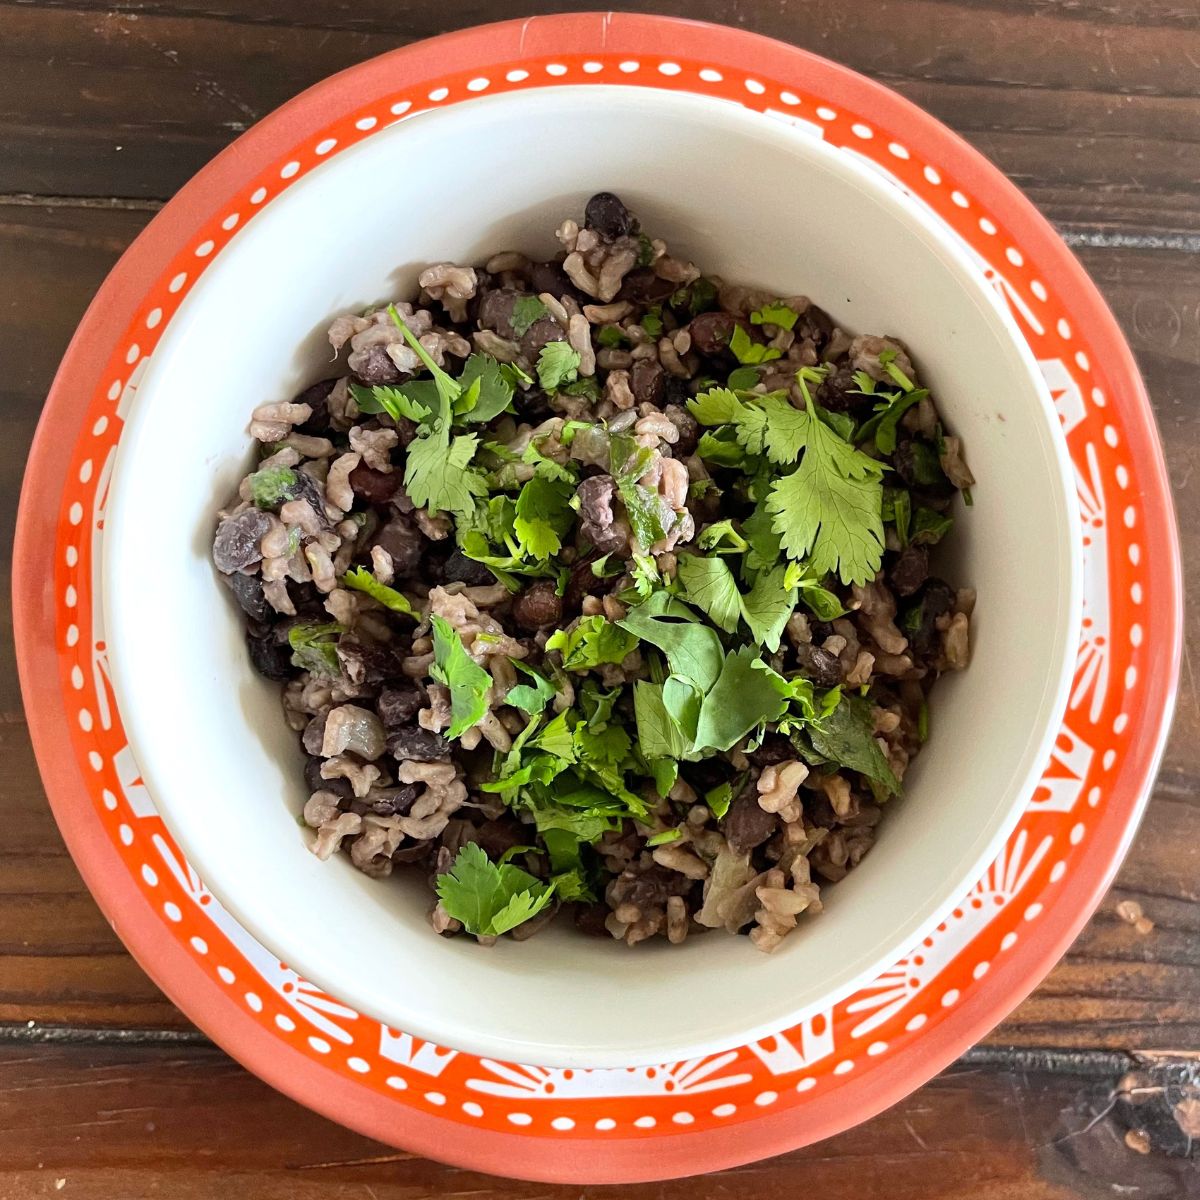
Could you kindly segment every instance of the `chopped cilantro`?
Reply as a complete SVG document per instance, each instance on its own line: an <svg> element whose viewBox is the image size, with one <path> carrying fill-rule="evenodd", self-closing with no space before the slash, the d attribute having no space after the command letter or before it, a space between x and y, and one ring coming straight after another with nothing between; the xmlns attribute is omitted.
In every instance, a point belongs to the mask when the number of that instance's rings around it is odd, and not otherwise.
<svg viewBox="0 0 1200 1200"><path fill-rule="evenodd" d="M340 580L342 585L365 593L392 611L407 615L413 615L414 611L411 603L405 595L393 588L380 583L365 567L360 566L347 571Z"/></svg>
<svg viewBox="0 0 1200 1200"><path fill-rule="evenodd" d="M476 663L468 654L459 635L444 618L434 615L431 620L434 646L434 662L430 669L430 675L450 689L452 720L445 736L456 738L480 721L487 711L487 693L492 683L491 675Z"/></svg>
<svg viewBox="0 0 1200 1200"><path fill-rule="evenodd" d="M606 663L620 663L637 645L637 637L600 616L585 617L571 630L557 630L546 642L545 650L557 650L562 654L563 668L568 671L581 671Z"/></svg>
<svg viewBox="0 0 1200 1200"><path fill-rule="evenodd" d="M661 305L655 305L644 315L641 321L642 329L651 337L656 339L662 336L664 331L664 325L661 314Z"/></svg>
<svg viewBox="0 0 1200 1200"><path fill-rule="evenodd" d="M509 321L515 337L519 339L538 321L548 315L548 310L543 302L535 295L522 295L515 301Z"/></svg>
<svg viewBox="0 0 1200 1200"><path fill-rule="evenodd" d="M636 263L637 267L649 267L655 262L655 250L651 240L646 234L639 234L638 240L639 248Z"/></svg>
<svg viewBox="0 0 1200 1200"><path fill-rule="evenodd" d="M953 517L948 514L942 514L928 508L919 507L913 519L911 539L914 544L936 545L953 527Z"/></svg>
<svg viewBox="0 0 1200 1200"><path fill-rule="evenodd" d="M563 537L574 522L574 514L569 505L573 489L570 483L554 482L536 474L522 488L515 505L514 532L522 552L533 559L546 560L561 549Z"/></svg>
<svg viewBox="0 0 1200 1200"><path fill-rule="evenodd" d="M477 936L495 937L507 932L533 917L549 904L555 889L553 884L545 884L510 863L498 866L490 861L482 848L472 841L460 849L449 872L437 876L436 889L442 907L448 915L461 922L468 932Z"/></svg>
<svg viewBox="0 0 1200 1200"><path fill-rule="evenodd" d="M248 478L253 503L259 508L272 509L297 496L299 480L295 471L288 467L280 466L261 469L252 473Z"/></svg>
<svg viewBox="0 0 1200 1200"><path fill-rule="evenodd" d="M653 835L646 839L646 846L651 848L672 843L679 840L683 835L682 829L674 827Z"/></svg>
<svg viewBox="0 0 1200 1200"><path fill-rule="evenodd" d="M557 391L565 384L571 383L577 379L581 358L580 353L564 341L551 341L544 346L539 356L536 369L540 385L547 392Z"/></svg>
<svg viewBox="0 0 1200 1200"><path fill-rule="evenodd" d="M596 341L602 348L617 348L627 343L628 339L623 330L615 324L609 324L601 327L596 335Z"/></svg>
<svg viewBox="0 0 1200 1200"><path fill-rule="evenodd" d="M750 314L751 323L757 325L770 324L784 329L792 330L800 315L789 306L781 301L777 301L766 305Z"/></svg>
<svg viewBox="0 0 1200 1200"><path fill-rule="evenodd" d="M556 693L553 684L531 668L518 660L510 659L514 667L530 679L532 683L520 683L510 688L505 698L505 703L520 708L532 717L543 712Z"/></svg>
<svg viewBox="0 0 1200 1200"><path fill-rule="evenodd" d="M386 386L365 387L352 383L349 388L360 412L368 414L386 414L397 422L406 418L421 424L430 417L430 409L411 398L398 388Z"/></svg>
<svg viewBox="0 0 1200 1200"><path fill-rule="evenodd" d="M706 695L700 712L696 738L696 748L726 751L764 722L777 720L786 710L787 682L760 659L756 648L747 646L727 656L717 681Z"/></svg>
<svg viewBox="0 0 1200 1200"><path fill-rule="evenodd" d="M729 343L730 350L742 365L754 365L780 358L782 353L778 348L755 342L751 339L742 325L738 324L734 327Z"/></svg>
<svg viewBox="0 0 1200 1200"><path fill-rule="evenodd" d="M292 665L318 676L337 678L340 674L340 665L336 651L338 635L343 631L339 623L300 622L291 626L288 632L288 640L292 653Z"/></svg>
<svg viewBox="0 0 1200 1200"><path fill-rule="evenodd" d="M870 703L860 697L843 695L835 708L821 720L811 726L807 732L814 750L824 759L863 774L882 790L884 796L899 793L900 786L875 738Z"/></svg>

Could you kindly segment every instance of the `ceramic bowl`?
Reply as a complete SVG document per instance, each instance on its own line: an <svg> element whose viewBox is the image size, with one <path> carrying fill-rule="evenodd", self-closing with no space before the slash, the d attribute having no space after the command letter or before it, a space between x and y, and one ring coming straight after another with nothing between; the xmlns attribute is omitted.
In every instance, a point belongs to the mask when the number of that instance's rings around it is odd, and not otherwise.
<svg viewBox="0 0 1200 1200"><path fill-rule="evenodd" d="M405 120L314 168L234 237L191 289L159 342L131 405L110 485L102 572L112 679L134 757L169 829L223 906L284 962L383 1024L484 1056L561 1067L629 1066L703 1055L776 1031L829 1004L871 977L942 920L1003 842L1036 786L1065 707L1079 635L1079 519L1065 441L1045 381L1010 316L978 266L928 210L860 162L787 123L698 96L617 86L566 86L495 96ZM278 687L254 675L244 649L241 619L209 562L214 519L252 460L246 420L253 405L289 397L330 368L324 332L333 316L412 291L420 267L438 260L476 262L503 247L548 256L554 227L598 189L616 190L673 250L723 275L787 293L806 292L851 331L896 333L908 343L950 426L963 437L978 482L939 571L979 591L971 669L940 684L932 704L930 739L861 868L825 892L826 910L765 958L744 939L714 935L636 949L581 937L568 927L488 949L431 933L425 882L402 871L384 884L312 855L296 818L306 798L297 739L281 719Z"/></svg>

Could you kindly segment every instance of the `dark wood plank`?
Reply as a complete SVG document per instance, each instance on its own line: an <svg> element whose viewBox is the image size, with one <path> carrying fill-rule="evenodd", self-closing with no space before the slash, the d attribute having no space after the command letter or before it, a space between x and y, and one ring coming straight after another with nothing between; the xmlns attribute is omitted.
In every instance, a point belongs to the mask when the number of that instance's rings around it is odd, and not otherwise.
<svg viewBox="0 0 1200 1200"><path fill-rule="evenodd" d="M441 1166L364 1139L293 1104L212 1050L82 1046L29 1048L0 1047L0 1185L6 1200L28 1200L61 1194L80 1200L121 1200L161 1193L175 1200L218 1200L234 1192L261 1200L414 1200L427 1196L580 1200L615 1195L642 1200L713 1200L733 1196L775 1197L820 1196L830 1200L855 1200L882 1195L898 1200L969 1196L974 1200L1053 1200L1123 1194L1143 1200L1176 1200L1195 1193L1197 1164L1179 1155L1186 1146L1171 1111L1192 1086L1185 1073L1144 1072L1119 1084L1119 1075L1035 1070L1011 1073L976 1067L958 1067L868 1124L806 1150L705 1178L616 1189L525 1184ZM1135 1085L1144 1103L1134 1106L1122 1092ZM1131 1150L1126 1137L1149 1152Z"/></svg>
<svg viewBox="0 0 1200 1200"><path fill-rule="evenodd" d="M1092 0L1064 5L1045 0L905 0L781 0L773 5L734 0L662 0L629 6L733 24L795 42L881 79L947 121L993 158L1056 220L1137 231L1200 233L1200 209L1193 195L1198 163L1200 24L1195 7L1163 0ZM491 0L466 0L449 8L412 0L260 2L253 0L130 0L118 5L82 0L33 7L6 0L0 12L0 193L166 197L250 123L327 74L408 41L505 15ZM522 16L561 8L554 0L527 0Z"/></svg>
<svg viewBox="0 0 1200 1200"><path fill-rule="evenodd" d="M991 1037L992 1044L1154 1050L1200 1046L1200 744L1200 697L1190 668L1184 671L1175 731L1149 815L1111 897L1049 980ZM187 1023L126 956L75 873L44 802L22 720L12 664L11 630L0 636L0 810L6 819L0 859L0 1021L119 1027L184 1028ZM0 532L4 575L20 471L41 401L74 321L116 256L147 220L149 213L113 208L0 204L0 263L4 263L6 319L0 323L0 360L14 367L0 375L0 405L7 435L0 443ZM1163 250L1086 249L1083 259L1104 290L1139 355L1162 424L1184 537L1189 590L1200 595L1200 508L1190 499L1200 452L1200 256ZM1156 925L1144 937L1116 916L1116 903L1135 898ZM1191 623L1189 646L1200 656L1200 624Z"/></svg>

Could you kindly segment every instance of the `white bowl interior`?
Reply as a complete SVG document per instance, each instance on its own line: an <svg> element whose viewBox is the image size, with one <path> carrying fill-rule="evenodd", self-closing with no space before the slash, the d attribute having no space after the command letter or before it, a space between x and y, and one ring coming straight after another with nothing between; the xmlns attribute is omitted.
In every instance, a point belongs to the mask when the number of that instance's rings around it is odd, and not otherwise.
<svg viewBox="0 0 1200 1200"><path fill-rule="evenodd" d="M334 157L272 201L209 266L164 334L130 412L113 484L105 543L104 602L117 695L134 752L163 818L216 896L281 960L387 1025L479 1054L553 1065L628 1065L684 1058L762 1036L827 1005L890 963L946 913L1011 828L1041 769L1063 707L1076 639L1075 501L1056 419L1031 357L981 277L917 207L848 156L783 123L713 101L642 90L561 88L485 99L403 122ZM329 368L323 333L333 315L411 291L420 266L438 260L478 261L499 247L551 253L553 227L599 188L616 190L674 250L727 277L811 296L849 329L904 337L952 428L963 436L978 484L940 571L979 590L971 670L941 682L932 707L932 737L864 864L825 895L827 909L767 958L742 939L715 935L635 950L561 929L490 949L430 933L424 882L404 875L375 883L343 861L317 862L296 819L305 798L299 747L281 717L278 688L251 672L238 614L209 563L214 517L251 461L247 417L254 404L288 397Z"/></svg>

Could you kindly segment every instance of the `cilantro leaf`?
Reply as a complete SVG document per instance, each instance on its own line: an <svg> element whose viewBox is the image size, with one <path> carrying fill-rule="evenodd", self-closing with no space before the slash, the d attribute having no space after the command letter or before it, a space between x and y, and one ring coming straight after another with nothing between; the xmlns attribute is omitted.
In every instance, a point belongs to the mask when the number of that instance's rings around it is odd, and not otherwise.
<svg viewBox="0 0 1200 1200"><path fill-rule="evenodd" d="M664 329L664 325L661 315L661 305L655 305L642 317L641 324L644 331L651 337L656 339L662 336Z"/></svg>
<svg viewBox="0 0 1200 1200"><path fill-rule="evenodd" d="M570 383L576 380L581 359L580 353L564 341L551 341L544 346L539 356L536 367L539 383L546 392L556 391L564 384Z"/></svg>
<svg viewBox="0 0 1200 1200"><path fill-rule="evenodd" d="M679 556L677 570L689 600L703 610L718 627L731 634L737 626L741 615L741 596L732 572L725 560L719 557L706 558L692 554Z"/></svg>
<svg viewBox="0 0 1200 1200"><path fill-rule="evenodd" d="M509 321L515 338L520 339L527 332L529 328L539 320L548 315L549 311L544 303L536 295L522 295L515 301Z"/></svg>
<svg viewBox="0 0 1200 1200"><path fill-rule="evenodd" d="M789 306L781 301L775 301L750 314L750 322L755 325L770 324L791 331L800 315Z"/></svg>
<svg viewBox="0 0 1200 1200"><path fill-rule="evenodd" d="M318 676L337 678L340 674L340 664L336 653L337 637L343 630L339 623L300 622L291 626L288 632L288 640L292 653L292 665Z"/></svg>
<svg viewBox="0 0 1200 1200"><path fill-rule="evenodd" d="M688 403L689 409L702 425L732 425L738 443L753 455L764 455L779 465L793 462L805 446L811 421L810 414L793 406L783 394L773 393L761 396L747 393L744 399L731 389L717 387L700 394Z"/></svg>
<svg viewBox="0 0 1200 1200"><path fill-rule="evenodd" d="M490 421L508 409L514 393L514 386L504 375L498 362L490 356L476 353L471 355L467 360L458 381L461 386L472 388L479 383L475 402L468 411L457 413L461 421L477 423Z"/></svg>
<svg viewBox="0 0 1200 1200"><path fill-rule="evenodd" d="M666 798L677 782L679 773L677 761L668 758L652 759L649 764L657 794L662 798Z"/></svg>
<svg viewBox="0 0 1200 1200"><path fill-rule="evenodd" d="M407 615L414 615L413 606L406 596L397 590L381 583L364 567L360 566L347 571L340 580L342 585L365 593L392 611Z"/></svg>
<svg viewBox="0 0 1200 1200"><path fill-rule="evenodd" d="M718 819L722 819L726 815L733 800L743 785L745 776L737 780L726 781L709 790L704 796L705 803Z"/></svg>
<svg viewBox="0 0 1200 1200"><path fill-rule="evenodd" d="M559 552L562 544L561 539L573 524L574 514L569 505L572 489L570 485L552 482L543 477L536 475L523 485L515 506L514 531L523 552L536 559L544 560Z"/></svg>
<svg viewBox="0 0 1200 1200"><path fill-rule="evenodd" d="M727 750L762 723L777 720L787 708L787 682L759 658L756 647L746 646L727 656L717 680L705 697L700 712L695 743L696 749Z"/></svg>
<svg viewBox="0 0 1200 1200"><path fill-rule="evenodd" d="M297 474L290 467L280 466L261 469L252 473L248 478L252 501L258 508L271 509L296 496L299 482Z"/></svg>
<svg viewBox="0 0 1200 1200"><path fill-rule="evenodd" d="M737 468L744 467L747 461L745 450L738 444L733 431L722 428L715 432L705 431L700 437L696 452L701 459L716 466Z"/></svg>
<svg viewBox="0 0 1200 1200"><path fill-rule="evenodd" d="M754 365L780 358L782 353L778 348L755 342L751 339L742 325L737 323L734 327L729 343L729 348L742 365Z"/></svg>
<svg viewBox="0 0 1200 1200"><path fill-rule="evenodd" d="M476 663L468 654L459 635L444 618L434 615L431 620L434 645L434 662L430 669L430 675L450 689L452 721L445 734L449 738L457 738L467 729L477 724L487 711L487 693L492 683L491 675Z"/></svg>
<svg viewBox="0 0 1200 1200"><path fill-rule="evenodd" d="M881 478L885 467L847 444L819 420L809 418L804 455L796 471L772 483L766 507L773 515L773 529L779 534L783 548L795 559L810 556L814 573L823 575L836 571L844 584L863 583L873 578L882 561L883 541Z"/></svg>
<svg viewBox="0 0 1200 1200"><path fill-rule="evenodd" d="M349 388L361 413L370 414L385 413L398 422L403 419L408 419L421 424L430 417L430 409L396 387L385 386L365 387L352 383Z"/></svg>
<svg viewBox="0 0 1200 1200"><path fill-rule="evenodd" d="M644 553L649 552L653 545L667 536L681 518L664 497L637 482L649 466L653 453L649 448L641 446L631 437L621 435L611 438L610 453L610 469L628 517L631 531L638 548Z"/></svg>
<svg viewBox="0 0 1200 1200"><path fill-rule="evenodd" d="M787 569L782 563L770 571L760 574L750 592L741 599L741 611L756 643L765 646L772 654L779 649L780 639L784 628L795 607L797 596L797 589L784 587Z"/></svg>
<svg viewBox="0 0 1200 1200"><path fill-rule="evenodd" d="M678 827L673 827L647 838L645 845L650 848L672 843L680 839L683 835L683 831Z"/></svg>
<svg viewBox="0 0 1200 1200"><path fill-rule="evenodd" d="M449 872L437 876L436 890L443 909L452 917L460 921L468 932L477 936L498 936L529 920L549 904L554 893L554 885L542 883L526 872L510 864L498 866L490 861L482 848L472 841L461 848Z"/></svg>
<svg viewBox="0 0 1200 1200"><path fill-rule="evenodd" d="M936 544L952 529L954 518L949 514L942 514L924 507L919 507L913 519L911 541L918 545L929 545Z"/></svg>
<svg viewBox="0 0 1200 1200"><path fill-rule="evenodd" d="M718 635L711 627L699 623L692 611L665 592L654 593L648 601L630 610L617 624L636 638L655 646L666 654L672 673L683 677L705 692L713 686L720 674L724 655Z"/></svg>
<svg viewBox="0 0 1200 1200"><path fill-rule="evenodd" d="M546 641L545 650L558 650L562 656L564 669L568 671L587 670L605 663L620 663L637 645L638 638L599 615L583 618L572 630L558 630Z"/></svg>
<svg viewBox="0 0 1200 1200"><path fill-rule="evenodd" d="M749 550L743 560L743 569L751 574L770 569L778 560L782 551L779 537L773 526L773 518L763 503L759 503L751 516L742 522L742 532L749 545Z"/></svg>
<svg viewBox="0 0 1200 1200"><path fill-rule="evenodd" d="M618 325L608 324L601 327L596 335L596 341L603 348L617 348L627 343L628 339L624 332Z"/></svg>
<svg viewBox="0 0 1200 1200"><path fill-rule="evenodd" d="M469 468L478 444L478 435L461 435L448 442L442 434L434 433L416 438L409 446L405 474L405 488L415 506L427 509L432 514L446 511L456 516L469 515L474 511L476 498L488 496L487 482L479 471Z"/></svg>
<svg viewBox="0 0 1200 1200"><path fill-rule="evenodd" d="M799 585L798 598L820 621L830 622L846 614L845 610L837 596L815 582L801 581Z"/></svg>
<svg viewBox="0 0 1200 1200"><path fill-rule="evenodd" d="M520 683L510 688L505 698L505 703L520 708L532 717L542 713L557 692L554 686L540 674L517 659L509 659L513 666L533 681L531 684Z"/></svg>
<svg viewBox="0 0 1200 1200"><path fill-rule="evenodd" d="M678 759L690 751L691 743L667 708L663 698L663 685L639 680L634 686L634 704L639 748L646 759Z"/></svg>
<svg viewBox="0 0 1200 1200"><path fill-rule="evenodd" d="M822 757L843 767L862 773L887 795L899 793L900 785L875 737L870 703L861 697L843 695L836 707L822 719L807 730L812 746Z"/></svg>

